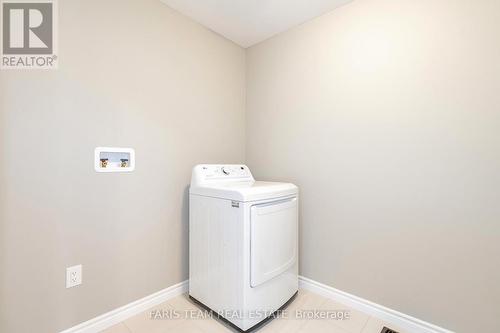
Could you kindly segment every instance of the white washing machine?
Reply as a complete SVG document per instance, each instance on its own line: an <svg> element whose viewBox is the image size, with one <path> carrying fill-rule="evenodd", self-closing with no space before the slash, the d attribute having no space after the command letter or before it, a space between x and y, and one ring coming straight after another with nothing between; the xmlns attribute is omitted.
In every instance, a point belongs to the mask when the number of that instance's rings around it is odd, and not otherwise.
<svg viewBox="0 0 500 333"><path fill-rule="evenodd" d="M284 183L255 181L248 167L244 165L199 165L193 168L190 192L189 217L189 295L195 300L224 318L241 330L246 331L256 326L291 300L298 290L298 189L294 184Z"/></svg>

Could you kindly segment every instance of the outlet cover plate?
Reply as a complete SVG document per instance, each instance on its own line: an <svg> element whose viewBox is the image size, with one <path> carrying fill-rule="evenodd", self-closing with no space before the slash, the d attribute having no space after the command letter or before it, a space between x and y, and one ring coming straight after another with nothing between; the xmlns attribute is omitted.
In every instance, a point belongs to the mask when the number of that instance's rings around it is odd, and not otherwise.
<svg viewBox="0 0 500 333"><path fill-rule="evenodd" d="M66 270L66 288L69 288L77 286L81 284L82 284L82 265L75 265L77 266L68 267Z"/></svg>

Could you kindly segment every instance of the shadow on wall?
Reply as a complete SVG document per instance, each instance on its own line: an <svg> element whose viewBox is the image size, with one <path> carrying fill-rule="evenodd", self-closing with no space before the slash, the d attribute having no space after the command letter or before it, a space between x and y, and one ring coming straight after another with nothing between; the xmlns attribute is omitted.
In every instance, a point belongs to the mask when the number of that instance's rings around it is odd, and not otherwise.
<svg viewBox="0 0 500 333"><path fill-rule="evenodd" d="M183 242L183 246L181 251L182 253L182 258L187 258L187 263L184 267L182 274L187 280L189 277L189 190L190 186L188 184L183 191L182 208L181 213L182 233L184 236L185 242Z"/></svg>

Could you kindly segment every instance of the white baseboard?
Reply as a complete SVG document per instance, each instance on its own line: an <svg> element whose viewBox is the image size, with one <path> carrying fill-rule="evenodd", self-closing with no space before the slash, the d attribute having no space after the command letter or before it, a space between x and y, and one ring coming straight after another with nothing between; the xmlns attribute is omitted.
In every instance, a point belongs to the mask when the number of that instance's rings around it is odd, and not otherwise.
<svg viewBox="0 0 500 333"><path fill-rule="evenodd" d="M383 306L361 298L331 287L302 276L299 276L299 287L303 289L311 291L322 296L343 304L350 307L378 318L390 324L392 324L410 333L455 333L451 331L410 316L388 308Z"/></svg>
<svg viewBox="0 0 500 333"><path fill-rule="evenodd" d="M355 309L376 317L386 322L394 325L410 333L455 333L451 331L426 322L383 306L350 294L320 283L300 275L299 280L299 287L310 291ZM59 333L97 333L161 303L188 291L188 280L182 282L162 290L104 314L65 330Z"/></svg>
<svg viewBox="0 0 500 333"><path fill-rule="evenodd" d="M138 300L87 321L65 330L59 333L96 333L108 328L125 320L148 309L164 302L172 298L187 292L188 290L188 280L182 282L162 290Z"/></svg>

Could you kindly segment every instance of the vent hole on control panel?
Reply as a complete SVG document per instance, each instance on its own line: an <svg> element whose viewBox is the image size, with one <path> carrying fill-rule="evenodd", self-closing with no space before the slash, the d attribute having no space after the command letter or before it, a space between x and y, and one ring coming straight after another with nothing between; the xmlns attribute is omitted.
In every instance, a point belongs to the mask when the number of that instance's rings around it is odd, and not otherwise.
<svg viewBox="0 0 500 333"><path fill-rule="evenodd" d="M396 331L386 327L383 327L382 331L380 332L383 333L400 333Z"/></svg>

